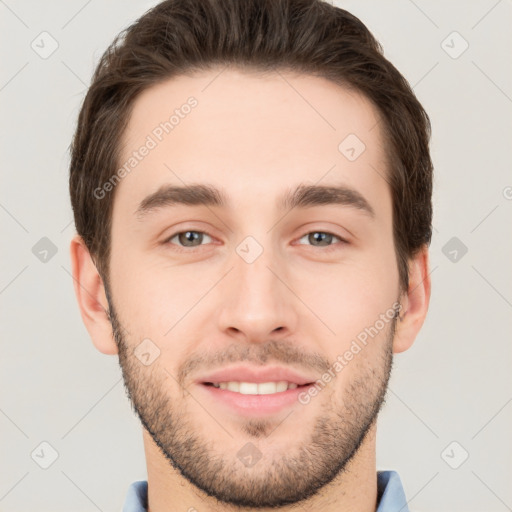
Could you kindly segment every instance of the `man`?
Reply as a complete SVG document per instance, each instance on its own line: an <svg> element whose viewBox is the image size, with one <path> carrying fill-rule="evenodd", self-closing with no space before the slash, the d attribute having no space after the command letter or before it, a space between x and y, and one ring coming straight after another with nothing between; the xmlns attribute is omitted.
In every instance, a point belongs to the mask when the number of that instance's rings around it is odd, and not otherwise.
<svg viewBox="0 0 512 512"><path fill-rule="evenodd" d="M124 511L277 510L387 512L409 510L397 472L376 470L376 421L386 393L394 354L410 348L426 317L430 295L428 248L431 237L432 164L429 153L430 121L402 75L383 57L379 44L359 20L347 12L319 0L166 0L149 11L117 38L100 61L81 110L72 147L70 190L77 232L70 246L75 290L82 317L96 348L106 354L118 354L127 393L142 424L148 479L131 485Z"/></svg>

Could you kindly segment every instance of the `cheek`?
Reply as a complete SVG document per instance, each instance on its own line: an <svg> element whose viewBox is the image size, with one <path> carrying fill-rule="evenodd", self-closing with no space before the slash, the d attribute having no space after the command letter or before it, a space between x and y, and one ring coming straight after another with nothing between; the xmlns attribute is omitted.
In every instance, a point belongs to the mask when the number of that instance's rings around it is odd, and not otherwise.
<svg viewBox="0 0 512 512"><path fill-rule="evenodd" d="M112 273L115 285L114 295L123 319L134 343L136 339L148 337L163 349L173 343L173 354L177 356L178 347L174 346L174 340L193 337L195 331L204 323L205 315L211 314L211 302L213 295L206 296L219 280L219 274L225 272L217 266L210 265L210 269L205 268L170 265L161 257L138 256L134 253L118 259L117 266ZM186 344L181 341L178 345L186 348Z"/></svg>
<svg viewBox="0 0 512 512"><path fill-rule="evenodd" d="M171 325L172 316L168 315L176 309L176 305L171 302L178 299L176 289L173 294L161 270L156 268L149 260L140 258L131 250L112 252L111 265L111 280L113 294L116 306L125 325L131 337L138 336L162 335Z"/></svg>
<svg viewBox="0 0 512 512"><path fill-rule="evenodd" d="M323 328L327 338L335 339L338 346L343 346L356 336L366 327L373 325L379 318L391 308L398 296L398 273L392 247L385 250L367 251L353 254L350 259L340 264L323 266L317 264L314 268L297 270L301 275L297 282L297 293L310 309L329 329Z"/></svg>
<svg viewBox="0 0 512 512"><path fill-rule="evenodd" d="M397 297L398 275L392 239L383 231L364 247L352 250L337 263L326 263L304 259L284 259L276 266L306 307L298 306L301 319L299 329L309 332L316 339L323 340L325 352L330 354L333 345L341 350L366 327L373 325L380 315L390 308ZM219 300L214 293L204 298L226 270L219 262L206 261L202 264L180 266L167 263L161 255L150 256L135 252L118 237L116 249L112 254L111 269L113 293L119 310L129 332L145 337L155 337L165 343L186 329L202 324L206 313L214 315L215 305L211 301ZM223 285L225 292L229 293L229 278Z"/></svg>

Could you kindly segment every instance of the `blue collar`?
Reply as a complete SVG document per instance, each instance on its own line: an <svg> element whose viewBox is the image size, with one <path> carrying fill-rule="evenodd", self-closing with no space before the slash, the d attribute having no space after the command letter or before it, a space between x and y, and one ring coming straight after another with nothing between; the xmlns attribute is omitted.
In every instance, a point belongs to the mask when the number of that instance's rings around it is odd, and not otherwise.
<svg viewBox="0 0 512 512"><path fill-rule="evenodd" d="M378 506L376 512L409 512L405 495L400 477L396 471L388 470L390 471L377 471L377 500ZM130 485L122 512L147 512L147 496L148 484L146 480L134 482Z"/></svg>

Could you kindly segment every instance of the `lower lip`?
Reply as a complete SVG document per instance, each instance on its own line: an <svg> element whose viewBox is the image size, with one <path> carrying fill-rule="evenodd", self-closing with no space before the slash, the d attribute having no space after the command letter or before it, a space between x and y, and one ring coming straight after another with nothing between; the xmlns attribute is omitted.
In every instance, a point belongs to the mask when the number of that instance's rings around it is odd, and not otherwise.
<svg viewBox="0 0 512 512"><path fill-rule="evenodd" d="M205 390L209 397L226 405L240 414L249 415L260 415L276 413L298 402L298 396L309 389L310 385L300 386L294 389L289 389L285 391L272 394L260 395L247 395L225 389L217 388L211 385L200 384L200 387Z"/></svg>

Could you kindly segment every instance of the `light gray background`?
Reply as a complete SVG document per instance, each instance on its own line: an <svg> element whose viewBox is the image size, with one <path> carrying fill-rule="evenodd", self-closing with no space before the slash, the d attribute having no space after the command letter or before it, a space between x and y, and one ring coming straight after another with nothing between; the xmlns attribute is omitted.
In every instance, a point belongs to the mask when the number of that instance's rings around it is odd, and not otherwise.
<svg viewBox="0 0 512 512"><path fill-rule="evenodd" d="M386 406L381 414L378 435L378 468L398 470L413 511L512 511L512 379L511 375L512 251L512 182L510 145L512 140L512 75L509 56L512 45L512 5L510 0L452 1L350 1L336 2L361 18L384 45L385 53L410 82L433 121L432 153L435 166L434 217L435 230L431 248L432 298L428 319L411 350L397 356ZM129 483L146 477L141 429L125 395L116 356L105 356L94 349L79 315L70 274L69 243L74 231L68 193L68 150L79 107L96 63L113 36L157 2L80 0L51 2L0 0L1 67L0 76L2 181L0 211L3 244L0 281L1 333L0 429L1 435L0 511L120 511ZM48 469L42 469L30 456L46 440L60 455ZM45 236L56 246L57 253L43 262L31 250ZM59 43L56 51L44 60L30 45L51 49L46 31ZM456 236L468 249L454 258L451 239ZM455 59L464 42L453 31L457 31L470 47ZM43 449L42 461L51 451Z"/></svg>

